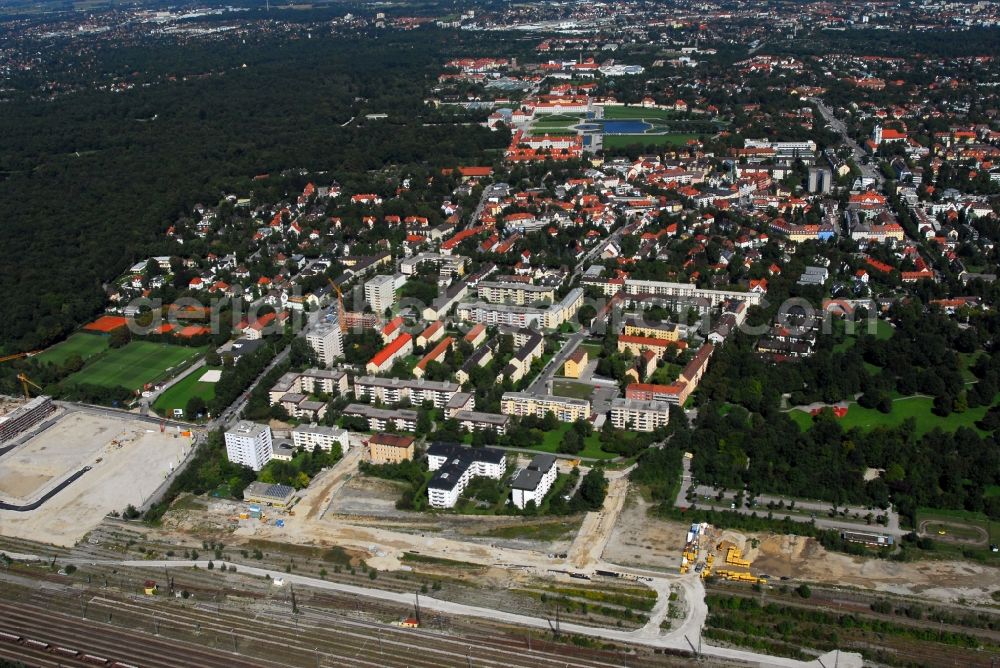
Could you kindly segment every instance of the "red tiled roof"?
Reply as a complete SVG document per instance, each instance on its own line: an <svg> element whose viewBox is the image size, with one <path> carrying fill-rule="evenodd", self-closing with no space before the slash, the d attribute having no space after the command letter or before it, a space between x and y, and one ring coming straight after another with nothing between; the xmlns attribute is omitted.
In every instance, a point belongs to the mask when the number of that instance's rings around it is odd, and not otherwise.
<svg viewBox="0 0 1000 668"><path fill-rule="evenodd" d="M380 351L371 359L369 363L374 365L380 367L388 360L402 349L412 338L410 334L406 333L402 333Z"/></svg>

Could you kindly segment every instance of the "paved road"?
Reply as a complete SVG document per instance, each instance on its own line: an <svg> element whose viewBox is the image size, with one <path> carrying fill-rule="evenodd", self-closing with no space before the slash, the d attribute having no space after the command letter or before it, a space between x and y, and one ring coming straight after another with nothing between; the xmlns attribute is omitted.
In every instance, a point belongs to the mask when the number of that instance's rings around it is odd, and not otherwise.
<svg viewBox="0 0 1000 668"><path fill-rule="evenodd" d="M745 502L738 507L732 508L732 502L739 491L730 491L724 496L722 501L717 501L718 488L702 485L694 485L694 492L701 507L748 515L755 513L766 516L769 511L767 503L777 504L784 500L785 509L776 508L772 511L775 518L787 517L793 521L805 523L812 523L821 528L881 533L899 538L910 532L900 528L898 513L891 509L887 512L890 521L887 526L876 524L869 525L863 521L857 521L846 518L831 518L826 515L834 504L823 501L795 499L795 508L815 514L815 518L805 515L789 512L787 508L791 500L783 497L762 494L756 497L757 505L753 507L747 507ZM690 460L684 458L680 488L674 503L675 507L687 507L693 505L686 499L693 482L690 472ZM870 511L861 507L847 505L840 508L848 508L863 515ZM877 515L886 511L871 511ZM710 497L706 502L703 497Z"/></svg>
<svg viewBox="0 0 1000 668"><path fill-rule="evenodd" d="M582 328L571 336L543 369L529 387L527 392L548 394L548 383L562 366L571 353L588 337L590 331L586 328Z"/></svg>
<svg viewBox="0 0 1000 668"><path fill-rule="evenodd" d="M866 154L862 147L853 140L843 122L835 117L831 108L818 98L808 98L815 104L826 121L834 130L840 134L844 142L851 148L854 160L862 172L863 176L874 179L880 189L884 178L880 171L875 166L870 164L866 165L862 164L862 159Z"/></svg>
<svg viewBox="0 0 1000 668"><path fill-rule="evenodd" d="M81 411L117 419L137 420L158 426L162 423L167 427L175 427L184 430L196 428L198 426L184 421L172 419L164 419L157 416L142 415L128 410L82 403L60 401L56 400L53 403L69 412Z"/></svg>

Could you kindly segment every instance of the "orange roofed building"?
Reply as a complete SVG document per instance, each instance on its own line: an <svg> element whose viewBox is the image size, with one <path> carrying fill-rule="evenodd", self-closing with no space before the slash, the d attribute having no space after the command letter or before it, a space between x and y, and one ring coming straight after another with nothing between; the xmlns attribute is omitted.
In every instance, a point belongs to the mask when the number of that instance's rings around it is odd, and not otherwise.
<svg viewBox="0 0 1000 668"><path fill-rule="evenodd" d="M389 370L398 358L399 359L409 354L413 351L413 340L411 335L404 332L399 335L390 343L381 350L367 363L366 368L367 373L372 374L382 373Z"/></svg>

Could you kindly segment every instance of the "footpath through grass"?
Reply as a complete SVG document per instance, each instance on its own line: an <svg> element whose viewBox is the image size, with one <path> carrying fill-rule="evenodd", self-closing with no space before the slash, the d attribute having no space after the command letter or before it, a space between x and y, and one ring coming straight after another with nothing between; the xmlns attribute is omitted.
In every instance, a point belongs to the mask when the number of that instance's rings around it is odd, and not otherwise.
<svg viewBox="0 0 1000 668"><path fill-rule="evenodd" d="M95 359L81 370L68 378L69 383L89 384L107 387L124 387L131 390L141 389L146 383L155 383L168 377L179 370L179 366L197 358L206 351L205 347L196 348L144 341L133 341L121 348L109 350Z"/></svg>

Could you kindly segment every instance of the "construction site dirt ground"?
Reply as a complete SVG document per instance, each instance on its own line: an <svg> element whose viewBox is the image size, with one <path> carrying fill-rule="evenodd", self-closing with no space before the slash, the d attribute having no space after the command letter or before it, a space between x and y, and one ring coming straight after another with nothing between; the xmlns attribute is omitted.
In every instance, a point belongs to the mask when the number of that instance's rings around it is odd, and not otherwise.
<svg viewBox="0 0 1000 668"><path fill-rule="evenodd" d="M26 512L0 511L0 534L59 545L73 545L112 511L122 512L129 504L138 506L160 486L172 466L177 466L191 446L189 439L170 432L163 433L146 422L73 410L62 416L58 422L0 459L0 494L4 500L19 503L19 499L37 499L86 465L92 468L45 502L40 508Z"/></svg>
<svg viewBox="0 0 1000 668"><path fill-rule="evenodd" d="M781 578L908 595L918 595L948 602L963 598L971 602L992 603L991 593L1000 589L1000 570L968 561L943 561L929 560L902 562L876 558L864 558L828 551L812 538L773 534L743 533L738 531L715 529L712 533L712 544L731 544L741 549L744 558L752 562L750 570L755 575L768 574L775 583ZM608 562L677 572L689 524L662 520L647 514L651 505L634 490L630 493L603 555ZM719 567L728 568L718 560ZM717 560L724 555L716 553Z"/></svg>
<svg viewBox="0 0 1000 668"><path fill-rule="evenodd" d="M766 573L774 578L783 577L834 585L842 585L901 594L914 594L949 602L962 598L972 602L992 602L990 594L1000 588L1000 572L994 567L984 566L968 561L923 560L910 562L899 562L886 559L856 557L827 551L814 539L796 536L770 535L757 535L759 543L756 549L748 545L744 556L752 561L752 571L757 574Z"/></svg>
<svg viewBox="0 0 1000 668"><path fill-rule="evenodd" d="M625 565L677 572L680 563L688 526L678 522L661 520L650 516L648 512L652 504L644 500L636 490L632 489L628 494L624 505L605 548L603 558L610 562Z"/></svg>

